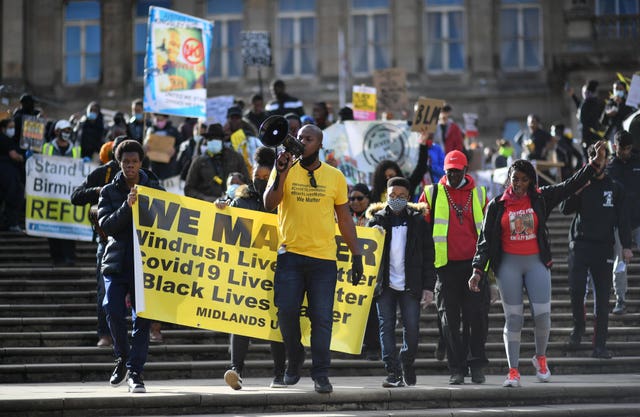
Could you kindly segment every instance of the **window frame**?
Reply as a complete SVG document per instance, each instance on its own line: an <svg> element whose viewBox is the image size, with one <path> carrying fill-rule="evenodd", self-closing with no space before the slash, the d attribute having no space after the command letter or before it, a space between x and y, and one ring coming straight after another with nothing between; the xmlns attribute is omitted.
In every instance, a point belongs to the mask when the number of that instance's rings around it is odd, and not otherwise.
<svg viewBox="0 0 640 417"><path fill-rule="evenodd" d="M428 59L430 46L435 43L430 41L428 29L424 30L423 38L424 46L425 72L429 74L439 74L452 73L459 74L463 73L468 69L465 60L468 40L467 37L467 16L464 4L430 5L426 2L423 9L423 27L427 28L428 22L428 13L439 13L443 30L442 34L446 33L442 40L437 42L442 44L442 62L443 64L441 69L429 69L429 64ZM458 12L462 13L461 27L460 29L462 33L461 38L463 66L459 69L452 69L449 51L449 47L451 40L448 14Z"/></svg>
<svg viewBox="0 0 640 417"><path fill-rule="evenodd" d="M282 62L283 52L282 40L280 36L281 32L282 19L291 19L293 22L293 41L292 45L293 53L293 69L292 73L283 74L281 66L276 66L276 71L279 77L287 79L296 78L312 78L316 76L318 59L316 46L318 38L318 21L316 9L312 10L295 10L277 11L276 24L276 50L277 62ZM312 72L308 73L302 73L302 39L301 20L310 18L314 20L313 44L309 46L313 53Z"/></svg>
<svg viewBox="0 0 640 417"><path fill-rule="evenodd" d="M610 16L613 16L618 18L614 24L615 33L606 33L606 36L603 36L604 39L609 39L613 40L622 39L629 39L622 36L623 29L622 27L623 23L619 20L621 16L632 16L640 14L640 0L635 0L636 4L636 14L625 13L621 13L620 8L620 0L613 0L615 3L615 12L611 14L604 14L600 9L600 0L595 0L595 14L598 22L596 29L599 36L601 32L607 31L609 29L601 27L606 25L599 22L600 19ZM635 32L637 33L640 29L636 27Z"/></svg>
<svg viewBox="0 0 640 417"><path fill-rule="evenodd" d="M376 70L390 68L392 67L392 50L393 34L392 19L390 6L386 7L355 8L351 5L349 20L350 33L349 42L349 54L352 71L355 76L365 76L370 74ZM388 60L388 66L385 68L375 68L375 53L376 47L381 44L376 44L374 38L373 39L375 15L386 15L388 27L388 37L386 45ZM354 49L356 48L354 37L355 25L354 18L357 16L364 16L366 19L367 67L365 71L360 71L356 68L355 63Z"/></svg>
<svg viewBox="0 0 640 417"><path fill-rule="evenodd" d="M210 55L210 62L207 76L209 81L232 80L237 80L242 78L246 72L242 60L242 44L239 42L236 48L229 48L229 22L240 22L241 30L244 30L244 13L245 5L243 0L242 11L238 13L232 13L210 14L205 10L206 19L212 21L215 26L220 25L220 68L221 70L219 75L214 74L214 64L213 60L215 52L215 45L212 45ZM237 54L241 72L237 75L229 75L230 64L229 53L235 50ZM238 39L240 42L240 35Z"/></svg>
<svg viewBox="0 0 640 417"><path fill-rule="evenodd" d="M509 3L502 2L500 8L499 48L500 54L500 69L506 72L512 73L517 72L535 72L544 68L544 53L543 30L543 9L539 1L525 1ZM501 34L503 21L502 20L502 12L505 10L516 10L517 14L517 32L515 40L517 43L517 66L512 68L503 66L502 61L502 44L504 39ZM536 67L525 65L525 50L524 43L527 38L524 33L524 11L527 9L537 9L538 13L538 36L537 40L539 51L538 59L539 63Z"/></svg>
<svg viewBox="0 0 640 417"><path fill-rule="evenodd" d="M98 84L102 76L102 24L101 26L102 12L100 0L94 2L98 4L100 15L97 19L67 20L66 15L66 9L69 5L65 4L62 17L62 61L63 65L62 78L64 85L73 86L77 86L89 84ZM76 54L67 53L67 29L72 27L80 27L80 51ZM100 42L99 49L97 54L87 53L87 28L91 26L97 26L100 37ZM71 56L79 56L80 60L80 80L77 82L71 82L67 81L68 70L67 63L67 58ZM99 59L99 72L96 79L87 79L86 68L86 60L89 55L97 55Z"/></svg>

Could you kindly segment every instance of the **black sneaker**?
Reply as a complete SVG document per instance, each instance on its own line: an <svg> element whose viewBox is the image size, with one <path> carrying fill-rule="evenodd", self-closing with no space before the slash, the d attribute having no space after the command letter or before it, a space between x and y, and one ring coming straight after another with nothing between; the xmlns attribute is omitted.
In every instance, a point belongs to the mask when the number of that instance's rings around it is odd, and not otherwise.
<svg viewBox="0 0 640 417"><path fill-rule="evenodd" d="M314 378L314 388L317 393L321 393L326 394L330 393L334 390L333 389L332 385L329 380L327 376L322 376Z"/></svg>
<svg viewBox="0 0 640 417"><path fill-rule="evenodd" d="M116 365L113 371L112 375L110 379L110 386L115 387L120 386L126 378L128 373L126 366L126 358L120 357L115 360Z"/></svg>
<svg viewBox="0 0 640 417"><path fill-rule="evenodd" d="M232 389L237 390L242 389L242 379L239 372L235 368L231 368L225 372L224 376L224 380Z"/></svg>
<svg viewBox="0 0 640 417"><path fill-rule="evenodd" d="M384 381L383 380L382 386L386 388L401 387L405 386L404 385L403 378L398 375L394 373L390 373Z"/></svg>
<svg viewBox="0 0 640 417"><path fill-rule="evenodd" d="M593 351L591 356L594 358L605 359L611 359L612 357L611 353L605 348L595 348Z"/></svg>
<svg viewBox="0 0 640 417"><path fill-rule="evenodd" d="M483 384L486 380L485 374L483 369L479 367L471 367L471 381L476 384Z"/></svg>
<svg viewBox="0 0 640 417"><path fill-rule="evenodd" d="M270 388L285 388L288 386L287 385L284 380L284 375L278 375L273 378L273 379L270 385Z"/></svg>
<svg viewBox="0 0 640 417"><path fill-rule="evenodd" d="M460 385L464 384L464 375L461 373L456 373L452 375L451 376L449 380L449 385Z"/></svg>
<svg viewBox="0 0 640 417"><path fill-rule="evenodd" d="M416 375L415 368L411 365L407 365L403 364L402 367L403 376L404 382L407 386L412 386L416 385Z"/></svg>
<svg viewBox="0 0 640 417"><path fill-rule="evenodd" d="M134 393L146 393L145 386L141 374L137 372L130 372L127 380L129 388L129 392Z"/></svg>
<svg viewBox="0 0 640 417"><path fill-rule="evenodd" d="M298 356L298 361L294 363L290 360L284 375L284 381L286 385L293 385L297 384L300 379L301 370L304 363L305 357L305 351L303 346L300 353Z"/></svg>
<svg viewBox="0 0 640 417"><path fill-rule="evenodd" d="M567 344L569 349L575 349L579 348L581 342L582 334L585 332L578 329L574 328L570 334Z"/></svg>

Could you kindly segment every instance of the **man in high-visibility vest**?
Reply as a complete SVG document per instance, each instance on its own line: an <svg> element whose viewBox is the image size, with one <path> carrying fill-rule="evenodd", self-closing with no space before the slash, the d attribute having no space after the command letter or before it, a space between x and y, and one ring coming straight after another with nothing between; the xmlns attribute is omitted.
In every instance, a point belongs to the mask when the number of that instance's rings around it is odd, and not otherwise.
<svg viewBox="0 0 640 417"><path fill-rule="evenodd" d="M77 158L81 158L81 150L79 146L75 146L71 141L72 131L72 127L69 121L63 119L56 122L54 129L55 138L50 142L44 143L42 149L42 154L46 156L59 156ZM73 266L75 263L75 241L66 239L48 238L51 257L54 265L59 266Z"/></svg>
<svg viewBox="0 0 640 417"><path fill-rule="evenodd" d="M482 223L487 200L486 187L476 187L474 179L467 173L468 164L466 156L461 151L453 150L445 156L444 166L445 174L437 184L427 186L418 200L425 203L430 207L426 218L433 226L433 238L435 246L435 264L437 275L435 297L438 310L439 326L446 345L448 364L451 375L449 383L453 385L463 384L465 376L470 367L472 383L485 383L484 369L488 363L485 351L485 346L488 329L488 315L490 295L487 283L478 294L468 290L467 279L472 270L472 260L475 253L476 242Z"/></svg>
<svg viewBox="0 0 640 417"><path fill-rule="evenodd" d="M56 122L54 129L55 139L50 142L45 143L42 148L42 154L50 156L54 155L61 156L65 156L75 158L81 158L81 150L80 146L75 146L71 140L72 136L72 127L69 121L63 119Z"/></svg>

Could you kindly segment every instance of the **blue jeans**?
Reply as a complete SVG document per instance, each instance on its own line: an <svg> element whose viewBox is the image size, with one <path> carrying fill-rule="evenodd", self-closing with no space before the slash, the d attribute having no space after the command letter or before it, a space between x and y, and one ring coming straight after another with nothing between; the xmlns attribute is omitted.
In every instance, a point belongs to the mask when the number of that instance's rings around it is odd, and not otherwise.
<svg viewBox="0 0 640 417"><path fill-rule="evenodd" d="M287 375L293 376L304 359L304 349L301 343L300 314L302 303L306 292L308 303L307 315L311 322L311 344L312 360L311 377L315 378L328 375L331 358L330 353L330 348L333 319L333 310L334 296L337 278L337 267L335 261L315 258L288 252L278 255L274 281L274 298L275 304L278 309L278 320L288 360Z"/></svg>
<svg viewBox="0 0 640 417"><path fill-rule="evenodd" d="M103 302L105 294L105 285L101 270L102 263L102 259L105 249L106 243L98 242L96 255L97 261L96 269L97 289L97 314L98 322L97 333L98 337L110 335L109 327L107 323L105 311L103 307Z"/></svg>
<svg viewBox="0 0 640 417"><path fill-rule="evenodd" d="M114 353L116 357L127 358L126 366L130 371L142 373L147 358L149 343L149 330L151 321L137 316L135 306L134 276L132 271L121 274L104 275L105 295L103 302L107 320L113 341ZM131 347L129 344L127 322L127 309L125 299L129 292L132 305L132 319L133 325Z"/></svg>
<svg viewBox="0 0 640 417"><path fill-rule="evenodd" d="M376 299L380 329L380 335L382 358L387 372L402 375L401 364L408 366L413 365L417 353L419 332L420 300L405 291L399 291L386 287ZM399 353L397 353L395 335L396 319L396 312L399 305L403 326L403 343Z"/></svg>

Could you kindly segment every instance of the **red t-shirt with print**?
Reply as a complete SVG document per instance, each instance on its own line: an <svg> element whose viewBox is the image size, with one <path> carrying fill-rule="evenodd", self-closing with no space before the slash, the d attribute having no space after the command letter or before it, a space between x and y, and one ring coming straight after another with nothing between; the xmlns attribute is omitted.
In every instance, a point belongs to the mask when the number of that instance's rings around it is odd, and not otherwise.
<svg viewBox="0 0 640 417"><path fill-rule="evenodd" d="M521 255L531 255L540 253L537 239L538 223L538 219L531 205L531 198L527 195L518 198L513 194L505 192L502 198L505 202L505 210L501 219L502 237L502 248L505 253Z"/></svg>

